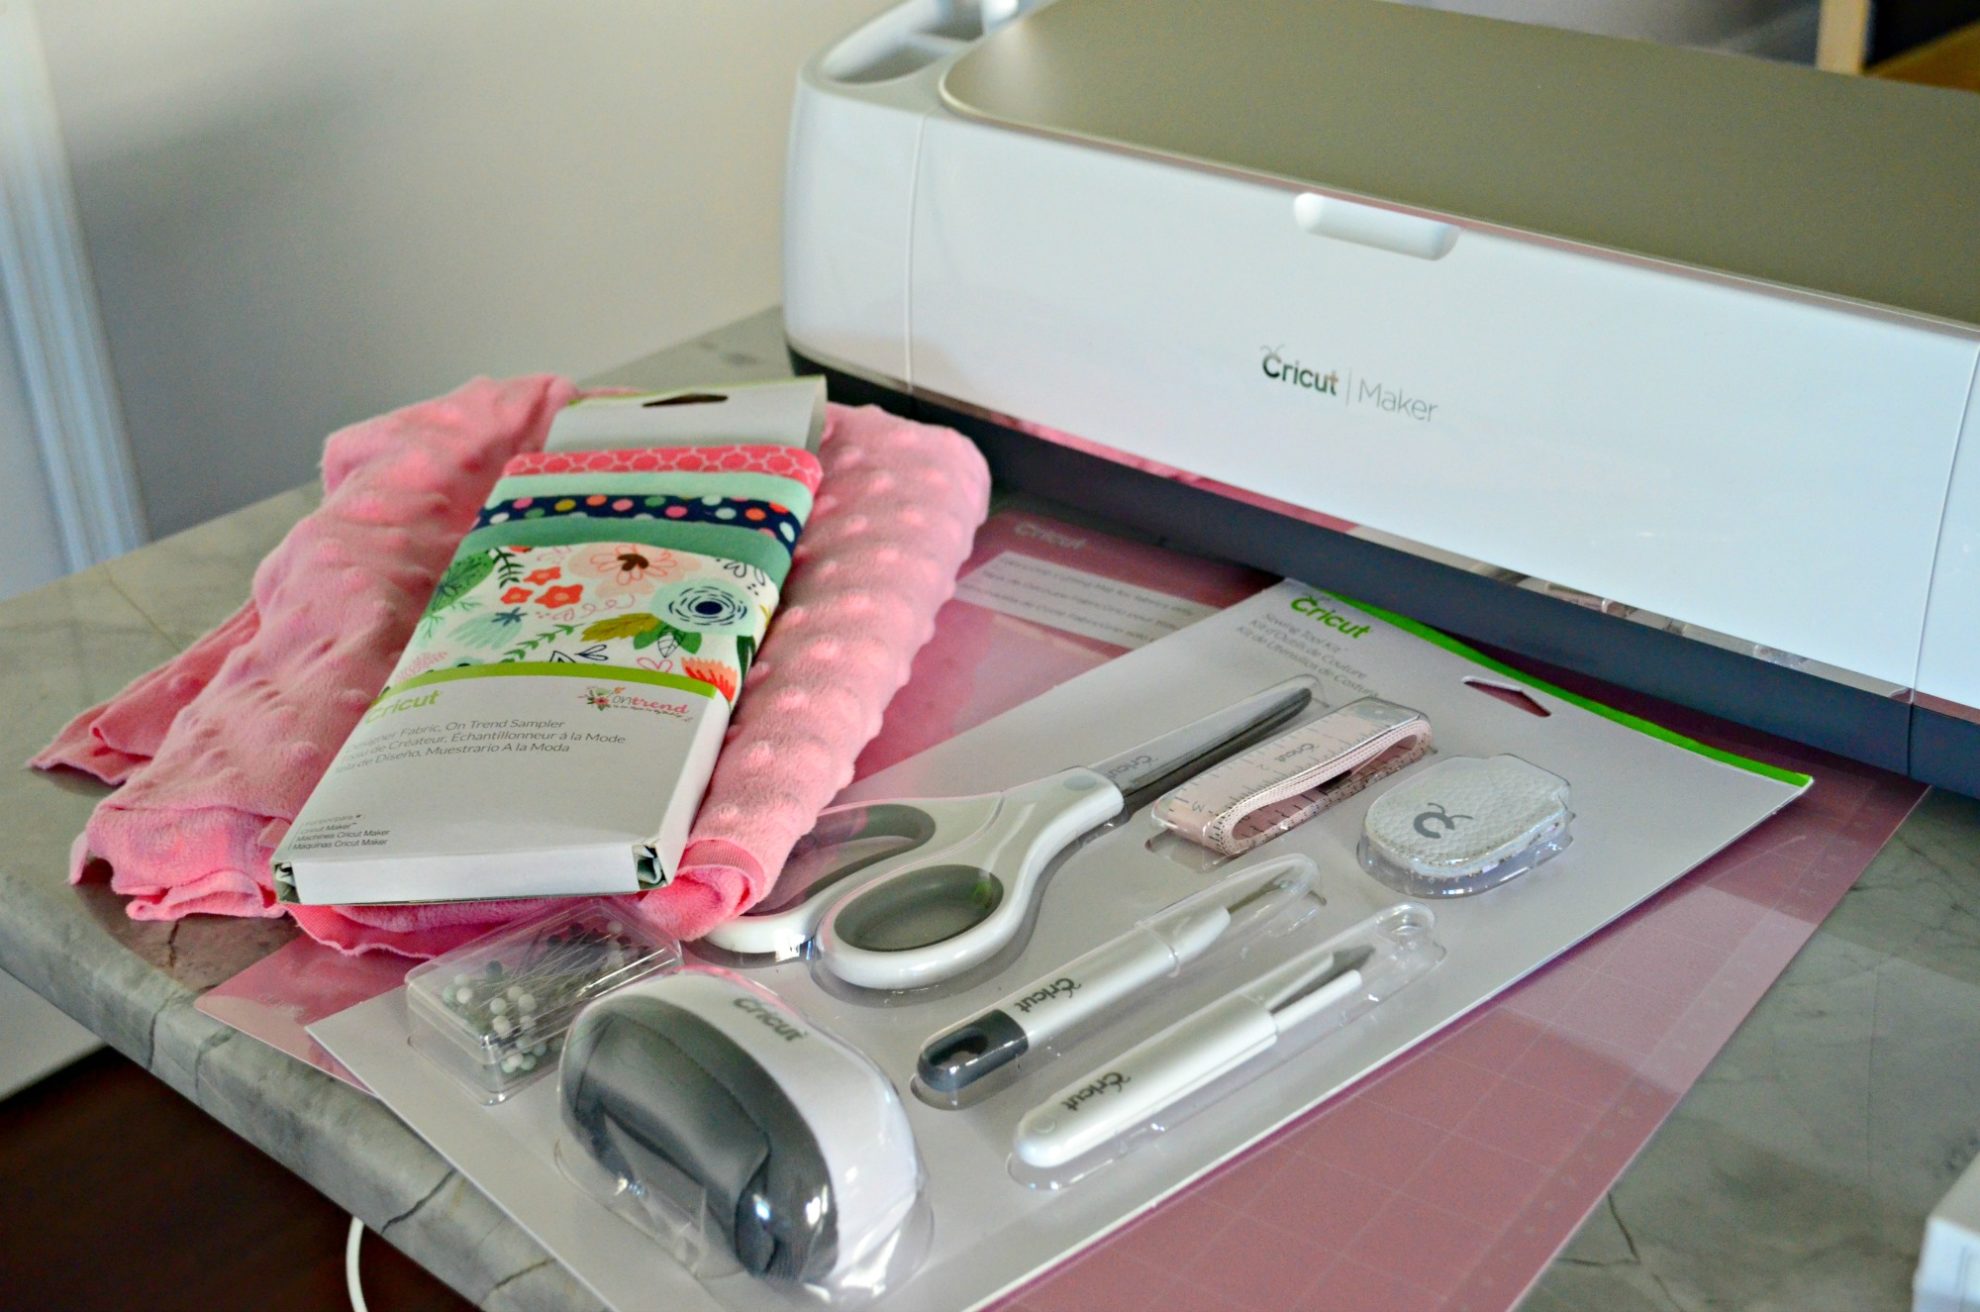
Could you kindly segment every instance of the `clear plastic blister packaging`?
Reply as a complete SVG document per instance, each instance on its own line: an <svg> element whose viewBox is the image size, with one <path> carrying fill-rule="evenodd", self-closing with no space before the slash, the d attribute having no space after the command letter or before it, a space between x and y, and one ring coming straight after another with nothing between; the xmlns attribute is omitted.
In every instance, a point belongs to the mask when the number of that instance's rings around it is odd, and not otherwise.
<svg viewBox="0 0 1980 1312"><path fill-rule="evenodd" d="M996 1002L929 1039L918 1056L913 1092L936 1107L962 1108L1003 1086L1021 1057L1056 1058L1064 1043L1137 1003L1187 969L1245 954L1259 940L1294 930L1323 906L1312 861L1294 854L1250 864L1144 918L1120 934L1021 985Z"/></svg>
<svg viewBox="0 0 1980 1312"><path fill-rule="evenodd" d="M547 916L502 928L409 970L405 979L412 1045L460 1080L484 1103L498 1103L555 1068L563 1036L582 1007L611 991L678 964L681 950L671 937L642 925L606 899L583 899Z"/></svg>
<svg viewBox="0 0 1980 1312"><path fill-rule="evenodd" d="M1430 908L1406 902L1382 911L1346 930L1254 974L1231 991L1136 1044L1101 1061L1036 1104L1017 1125L1010 1168L1017 1181L1040 1189L1068 1186L1134 1150L1361 1017L1432 969L1444 956Z"/></svg>
<svg viewBox="0 0 1980 1312"><path fill-rule="evenodd" d="M656 1239L702 1281L732 1278L756 1280L796 1301L856 1307L911 1274L926 1250L930 1228L922 1164L904 1108L890 1081L867 1056L806 1018L774 994L725 970L690 967L617 992L581 1014L566 1043L560 1068L558 1161L569 1176Z"/></svg>
<svg viewBox="0 0 1980 1312"><path fill-rule="evenodd" d="M859 783L791 855L773 898L686 948L687 960L593 1001L563 1039L560 1074L479 1115L440 1068L408 1051L399 999L379 999L316 1027L330 1049L615 1308L708 1304L742 1312L788 1305L955 1310L986 1305L1341 1091L1672 881L1701 850L1693 825L1721 845L1794 796L1794 786L1687 752L1537 689L1528 706L1487 693L1462 655L1375 616L1341 629L1312 589L1286 583ZM542 995L452 958L433 967L420 1025L451 986L513 1015L529 992L537 1019L515 1062L558 1052L539 1036ZM1682 836L1634 801L1664 777L1690 807ZM497 1034L491 1007L467 1032Z"/></svg>
<svg viewBox="0 0 1980 1312"><path fill-rule="evenodd" d="M1485 892L1531 870L1566 849L1572 838L1569 782L1515 756L1502 754L1488 758L1454 757L1437 762L1384 793L1368 808L1357 853L1363 868L1385 885L1409 896L1446 897Z"/></svg>

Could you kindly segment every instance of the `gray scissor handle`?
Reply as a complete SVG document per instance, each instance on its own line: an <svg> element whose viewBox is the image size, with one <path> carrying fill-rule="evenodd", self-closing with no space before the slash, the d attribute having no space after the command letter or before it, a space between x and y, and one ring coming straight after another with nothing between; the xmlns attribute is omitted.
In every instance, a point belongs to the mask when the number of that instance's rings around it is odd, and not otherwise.
<svg viewBox="0 0 1980 1312"><path fill-rule="evenodd" d="M746 955L791 956L812 939L830 907L848 893L921 858L924 849L939 838L944 845L977 833L998 813L1003 794L991 793L965 797L848 803L822 812L812 830L792 849L771 899L709 932L704 941L724 950Z"/></svg>

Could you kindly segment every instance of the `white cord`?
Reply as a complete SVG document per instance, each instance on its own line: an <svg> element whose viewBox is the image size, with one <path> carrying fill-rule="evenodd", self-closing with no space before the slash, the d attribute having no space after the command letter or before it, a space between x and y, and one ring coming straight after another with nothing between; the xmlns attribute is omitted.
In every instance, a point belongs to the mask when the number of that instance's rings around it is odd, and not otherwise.
<svg viewBox="0 0 1980 1312"><path fill-rule="evenodd" d="M364 1231L364 1223L353 1216L349 1230L345 1254L345 1271L348 1295L352 1312L369 1312L362 1288L360 1273L360 1252Z"/></svg>

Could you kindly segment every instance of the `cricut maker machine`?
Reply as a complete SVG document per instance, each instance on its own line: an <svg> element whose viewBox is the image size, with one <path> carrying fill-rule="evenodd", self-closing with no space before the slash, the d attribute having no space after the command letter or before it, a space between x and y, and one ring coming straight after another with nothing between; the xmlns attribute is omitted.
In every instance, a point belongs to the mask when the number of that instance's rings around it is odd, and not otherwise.
<svg viewBox="0 0 1980 1312"><path fill-rule="evenodd" d="M1307 579L1459 633L1978 795L1980 791L1980 97L1365 0L1058 0L1013 17L1011 0L911 0L818 54L800 76L788 167L784 301L792 354L902 411L959 425L985 446L1000 477L1187 545Z"/></svg>

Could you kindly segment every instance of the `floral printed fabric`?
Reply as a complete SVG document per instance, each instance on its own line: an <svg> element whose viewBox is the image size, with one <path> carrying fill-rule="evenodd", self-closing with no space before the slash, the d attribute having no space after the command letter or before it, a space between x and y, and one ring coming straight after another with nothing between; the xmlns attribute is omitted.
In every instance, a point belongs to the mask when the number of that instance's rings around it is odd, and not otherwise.
<svg viewBox="0 0 1980 1312"><path fill-rule="evenodd" d="M701 555L734 561L761 570L780 590L791 565L791 553L784 544L754 530L729 527L725 525L623 520L601 523L581 517L566 516L534 521L513 521L472 531L457 550L457 558L469 558L496 548L531 548L611 542Z"/></svg>
<svg viewBox="0 0 1980 1312"><path fill-rule="evenodd" d="M388 689L437 669L508 663L565 662L681 674L708 684L733 703L773 613L793 549L819 483L817 457L786 447L727 447L529 453L512 459L438 586L388 682Z"/></svg>
<svg viewBox="0 0 1980 1312"><path fill-rule="evenodd" d="M387 684L389 688L436 669L501 663L568 662L678 673L715 687L732 703L778 601L778 588L764 572L744 563L638 543L600 542L536 547L498 547L455 558Z"/></svg>

